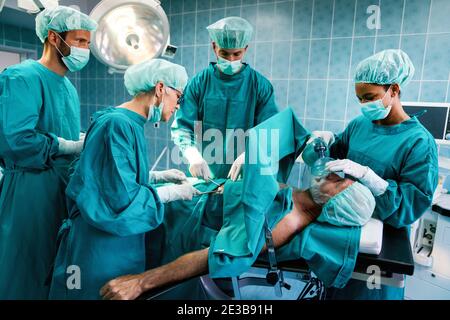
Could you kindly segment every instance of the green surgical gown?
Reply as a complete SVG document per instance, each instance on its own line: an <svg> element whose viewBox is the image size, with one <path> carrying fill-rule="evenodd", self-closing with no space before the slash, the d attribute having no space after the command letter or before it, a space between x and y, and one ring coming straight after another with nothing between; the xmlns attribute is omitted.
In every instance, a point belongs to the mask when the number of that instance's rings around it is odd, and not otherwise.
<svg viewBox="0 0 450 320"><path fill-rule="evenodd" d="M4 176L0 181L0 299L47 299L49 289L44 284L46 277L55 257L57 233L62 221L67 215L64 191L68 180L68 168L73 160L73 156L58 156L58 137L70 140L78 140L80 129L80 106L76 90L67 77L61 76L48 69L36 61L29 60L8 68L0 75L0 165L3 169Z"/></svg>
<svg viewBox="0 0 450 320"><path fill-rule="evenodd" d="M189 146L196 145L209 165L214 178L226 178L233 162L245 149L244 142L237 139L232 130L226 129L241 129L245 131L253 127L277 113L279 110L275 102L274 88L266 78L246 64L239 73L231 76L218 71L215 63L211 63L208 68L196 75L190 82L185 91L183 101L172 125L171 131L174 142L183 151ZM202 144L196 144L194 132L199 132L195 127L195 121L201 121L201 132L205 134ZM205 131L211 129L219 130L223 138L218 142ZM215 142L217 148L212 148Z"/></svg>
<svg viewBox="0 0 450 320"><path fill-rule="evenodd" d="M50 293L50 299L100 299L99 291L104 284L117 277L128 274L136 274L145 271L145 233L157 227L162 222L164 210L155 188L148 184L149 168L147 161L146 140L144 134L145 118L132 111L121 108L110 108L96 114L95 119L87 133L85 147L66 191L69 213L69 217L64 223L59 232L59 247L55 263ZM79 267L80 275L79 282L73 277L75 273L69 268L74 265ZM66 287L67 282L72 285Z"/></svg>
<svg viewBox="0 0 450 320"><path fill-rule="evenodd" d="M432 136L415 117L394 126L384 126L375 124L362 115L349 123L348 127L338 136L330 149L331 157L338 159L349 159L362 165L370 167L375 173L387 181L389 185L385 193L375 198L376 204L374 216L397 228L408 226L420 218L432 202L432 198L438 182L438 160L436 144ZM352 280L346 288L329 293L334 298L357 299L379 299L402 298L403 293L396 288L384 286L379 290L368 290L366 285L363 281Z"/></svg>

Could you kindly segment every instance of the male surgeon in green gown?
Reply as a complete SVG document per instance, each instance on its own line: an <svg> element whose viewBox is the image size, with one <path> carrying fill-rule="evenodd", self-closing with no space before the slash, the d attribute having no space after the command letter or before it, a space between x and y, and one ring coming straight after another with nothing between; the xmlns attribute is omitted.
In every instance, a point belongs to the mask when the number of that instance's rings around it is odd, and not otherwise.
<svg viewBox="0 0 450 320"><path fill-rule="evenodd" d="M204 70L196 75L188 84L181 107L177 113L171 129L173 142L178 146L189 163L189 170L192 176L202 178L207 181L211 178L230 178L235 181L245 158L244 149L244 143L239 141L233 134L240 130L245 131L253 127L276 114L279 110L275 102L274 90L269 80L242 61L247 51L248 45L252 37L253 29L249 22L239 17L226 17L207 27L212 41L212 46L217 59L217 63L213 62ZM203 142L201 147L195 142L196 122L201 122L202 134L211 129L209 132L220 132L221 140L214 139L209 143Z"/></svg>
<svg viewBox="0 0 450 320"><path fill-rule="evenodd" d="M83 148L83 137L80 133L80 110L79 99L75 88L66 76L67 71L75 72L83 68L89 60L90 33L98 25L86 15L69 7L59 6L52 9L45 9L36 18L36 32L44 47L42 56L38 61L28 60L8 68L0 75L0 165L3 169L4 176L0 181L0 299L47 299L49 289L44 284L56 252L56 238L59 226L66 215L65 196L64 192L68 181L68 169L70 164Z"/></svg>

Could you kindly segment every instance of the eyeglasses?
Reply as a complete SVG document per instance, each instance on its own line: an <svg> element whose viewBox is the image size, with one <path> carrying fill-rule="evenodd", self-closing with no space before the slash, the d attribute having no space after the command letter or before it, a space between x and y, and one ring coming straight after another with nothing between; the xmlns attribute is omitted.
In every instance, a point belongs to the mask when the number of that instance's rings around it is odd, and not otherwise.
<svg viewBox="0 0 450 320"><path fill-rule="evenodd" d="M180 96L177 100L177 104L180 105L184 102L184 94L182 93L178 90L174 88L169 86L169 88L170 88L175 91L179 94L180 94Z"/></svg>

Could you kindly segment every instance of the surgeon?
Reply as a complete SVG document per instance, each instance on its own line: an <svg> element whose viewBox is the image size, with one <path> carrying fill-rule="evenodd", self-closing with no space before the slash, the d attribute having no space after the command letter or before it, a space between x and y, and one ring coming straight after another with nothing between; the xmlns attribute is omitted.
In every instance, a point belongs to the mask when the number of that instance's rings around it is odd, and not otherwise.
<svg viewBox="0 0 450 320"><path fill-rule="evenodd" d="M335 174L331 174L319 183L315 183L311 189L303 191L294 189L292 193L293 209L283 217L275 227L272 234L275 249L285 245L301 232L311 223L317 220L340 226L362 226L371 218L375 205L375 200L369 189L360 183L347 178L343 179ZM208 272L208 248L185 254L171 263L149 270L141 274L127 275L111 280L102 287L101 294L104 299L121 300L127 300L134 299L146 291L160 287L168 284L204 274ZM280 184L280 188L288 187ZM263 252L267 249L263 247Z"/></svg>
<svg viewBox="0 0 450 320"><path fill-rule="evenodd" d="M375 217L396 228L407 227L420 218L432 202L433 195L438 182L437 148L433 137L421 123L417 117L408 115L403 108L400 98L402 91L414 75L414 67L408 55L401 50L384 50L363 60L357 67L354 78L356 95L360 101L362 115L351 121L346 129L336 137L330 132L314 132L316 137L321 137L329 143L331 157L338 159L327 163L326 168L333 172L342 172L365 185L371 190L376 200ZM328 290L328 298L333 299L403 299L405 290L382 285L380 289L368 289L366 282L351 279L345 288ZM301 156L307 164L313 163L315 159L310 143Z"/></svg>
<svg viewBox="0 0 450 320"><path fill-rule="evenodd" d="M240 132L244 132L277 113L278 108L275 102L274 90L269 80L243 62L253 31L252 26L244 19L237 17L226 17L207 27L217 61L210 64L208 68L196 75L187 86L181 109L177 113L171 128L172 138L189 163L189 171L192 176L202 178L207 181L211 178L226 178L237 179L245 159L243 139L236 138ZM206 141L212 141L209 143L197 144L195 140L196 122L200 122L200 128ZM210 138L209 134L220 132L220 137Z"/></svg>
<svg viewBox="0 0 450 320"><path fill-rule="evenodd" d="M0 76L0 164L4 175L0 182L0 299L47 299L48 289L44 284L49 269L55 258L57 233L62 221L67 215L64 192L67 185L69 165L82 150L84 136L80 134L80 104L76 89L66 76L67 71L75 72L80 70L88 63L90 37L91 33L96 27L96 22L81 12L68 7L60 6L51 9L46 9L36 16L36 34L44 45L42 57L38 60L27 60L19 64L7 68Z"/></svg>
<svg viewBox="0 0 450 320"><path fill-rule="evenodd" d="M122 274L141 272L145 271L145 232L153 229L161 223L164 215L164 203L176 200L190 200L198 191L186 181L186 176L178 170L170 170L159 172L149 172L147 145L144 133L144 125L148 122L168 121L178 107L178 102L187 83L187 75L184 67L159 59L153 59L129 67L125 74L125 86L134 99L116 107L112 107L96 113L86 136L85 148L66 191L69 213L69 217L60 229L58 254L56 258L50 292L50 299L99 299L99 289L107 280ZM170 183L156 189L156 183Z"/></svg>

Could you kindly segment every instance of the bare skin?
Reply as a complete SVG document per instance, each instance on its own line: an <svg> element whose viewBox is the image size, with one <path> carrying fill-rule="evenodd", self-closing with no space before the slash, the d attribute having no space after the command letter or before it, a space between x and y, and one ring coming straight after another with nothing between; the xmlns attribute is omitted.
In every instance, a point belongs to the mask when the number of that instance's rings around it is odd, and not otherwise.
<svg viewBox="0 0 450 320"><path fill-rule="evenodd" d="M145 292L168 284L204 274L208 272L208 248L186 254L182 256L170 263L137 275L127 275L111 280L101 288L100 293L103 299L120 300L131 300L135 299ZM272 233L275 248L279 248L286 244L297 234L301 232L311 223L317 219L321 212L321 206L315 203L308 191L293 190L293 210L289 213L277 224ZM353 182L348 179L342 179L333 174L321 185L321 191L327 190L330 196L334 196L348 187ZM266 250L265 246L262 251Z"/></svg>
<svg viewBox="0 0 450 320"><path fill-rule="evenodd" d="M155 105L159 106L164 98L164 106L162 111L161 120L167 123L175 112L175 111L179 109L179 102L178 102L182 95L183 94L179 91L170 87L165 86L162 82L156 84L154 89L147 93L143 93L138 95L131 100L122 104L117 108L125 108L135 112L146 118L148 117L149 110L151 105Z"/></svg>
<svg viewBox="0 0 450 320"><path fill-rule="evenodd" d="M47 39L44 45L44 49L41 58L37 61L47 68L60 75L63 76L67 73L68 69L62 60L61 54L67 57L70 53L70 46L80 47L78 48L88 49L90 44L90 32L85 30L77 30L67 31L64 37L53 31L49 30ZM56 49L57 47L61 53ZM64 41L60 38L64 38Z"/></svg>
<svg viewBox="0 0 450 320"><path fill-rule="evenodd" d="M385 90L384 86L380 85L365 83L356 83L355 86L355 91L357 97L361 103L365 103L370 101L374 101L379 99L383 99L383 104L387 107L388 105L392 105L392 108L389 114L385 119L379 120L374 121L375 124L384 125L394 125L402 123L410 118L403 108L401 103L399 94L400 92L400 88L398 84L394 84L390 87L388 91Z"/></svg>

